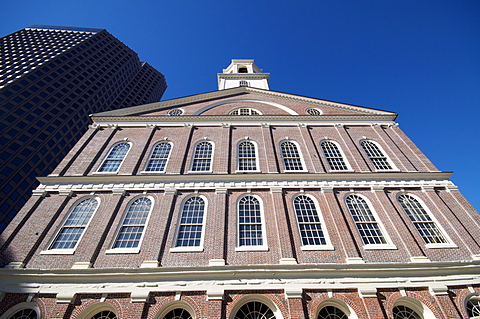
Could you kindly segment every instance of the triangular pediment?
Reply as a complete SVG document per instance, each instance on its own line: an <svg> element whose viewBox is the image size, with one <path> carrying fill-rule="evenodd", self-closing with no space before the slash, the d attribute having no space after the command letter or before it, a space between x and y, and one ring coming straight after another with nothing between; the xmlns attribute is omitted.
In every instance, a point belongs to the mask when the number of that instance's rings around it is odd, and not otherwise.
<svg viewBox="0 0 480 319"><path fill-rule="evenodd" d="M93 117L160 117L173 115L171 110L177 110L173 114L185 116L228 116L233 111L243 109L251 109L254 115L273 116L381 116L396 118L396 113L348 104L307 97L269 90L265 90L247 87L240 87L231 89L210 92L143 105L120 109L94 114Z"/></svg>

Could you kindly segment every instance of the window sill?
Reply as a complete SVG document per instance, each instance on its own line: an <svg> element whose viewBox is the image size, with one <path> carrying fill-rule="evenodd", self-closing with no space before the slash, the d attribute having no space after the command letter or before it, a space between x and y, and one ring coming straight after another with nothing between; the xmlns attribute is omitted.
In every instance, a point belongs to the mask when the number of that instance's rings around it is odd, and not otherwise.
<svg viewBox="0 0 480 319"><path fill-rule="evenodd" d="M366 250L395 250L399 249L394 245L384 244L372 244L368 245L364 245L363 248Z"/></svg>
<svg viewBox="0 0 480 319"><path fill-rule="evenodd" d="M40 253L40 255L73 255L75 251L74 249L53 249L51 250L42 250Z"/></svg>
<svg viewBox="0 0 480 319"><path fill-rule="evenodd" d="M335 250L333 246L329 245L308 245L306 246L301 246L301 250L304 251L311 251L328 250Z"/></svg>
<svg viewBox="0 0 480 319"><path fill-rule="evenodd" d="M269 251L268 246L240 246L235 248L235 251Z"/></svg>
<svg viewBox="0 0 480 319"><path fill-rule="evenodd" d="M429 248L434 249L451 248L458 248L458 246L454 244L447 244L444 243L440 244L426 244L426 247Z"/></svg>
<svg viewBox="0 0 480 319"><path fill-rule="evenodd" d="M105 254L133 254L138 253L140 252L140 248L112 248L114 249L109 249L105 251Z"/></svg>
<svg viewBox="0 0 480 319"><path fill-rule="evenodd" d="M214 171L210 170L208 171L189 171L186 173L191 174L205 174L205 173L209 174L213 172Z"/></svg>
<svg viewBox="0 0 480 319"><path fill-rule="evenodd" d="M197 247L176 247L170 248L169 252L203 252L203 247L199 246Z"/></svg>
<svg viewBox="0 0 480 319"><path fill-rule="evenodd" d="M95 175L117 175L118 173L118 171L114 172L93 172L90 174Z"/></svg>

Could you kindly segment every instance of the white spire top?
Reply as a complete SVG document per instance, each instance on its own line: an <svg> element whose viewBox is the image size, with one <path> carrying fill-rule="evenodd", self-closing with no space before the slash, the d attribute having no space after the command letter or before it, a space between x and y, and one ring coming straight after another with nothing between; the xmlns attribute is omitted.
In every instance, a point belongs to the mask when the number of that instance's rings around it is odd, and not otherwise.
<svg viewBox="0 0 480 319"><path fill-rule="evenodd" d="M254 59L232 59L231 64L225 69L223 69L223 73L218 73L218 90L221 90L243 86L253 87L268 90L269 88L269 73L263 73L263 70L258 68L254 63Z"/></svg>

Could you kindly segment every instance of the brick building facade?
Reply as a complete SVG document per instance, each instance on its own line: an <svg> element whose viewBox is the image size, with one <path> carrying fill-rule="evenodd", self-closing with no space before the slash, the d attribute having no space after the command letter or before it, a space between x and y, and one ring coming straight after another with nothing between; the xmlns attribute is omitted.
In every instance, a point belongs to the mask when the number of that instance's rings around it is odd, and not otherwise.
<svg viewBox="0 0 480 319"><path fill-rule="evenodd" d="M480 275L480 217L449 179L451 173L439 171L395 123L395 113L268 90L268 77L249 60L233 60L231 65L220 74L218 91L95 114L88 131L50 176L39 178L41 184L18 215L1 235L0 318L8 318L23 311L33 318L245 318L472 318L479 315Z"/></svg>

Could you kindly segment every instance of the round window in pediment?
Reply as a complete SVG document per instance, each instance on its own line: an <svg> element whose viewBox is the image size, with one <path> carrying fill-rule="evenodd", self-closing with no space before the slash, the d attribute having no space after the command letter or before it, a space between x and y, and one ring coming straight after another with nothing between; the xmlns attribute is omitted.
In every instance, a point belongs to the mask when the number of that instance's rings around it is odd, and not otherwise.
<svg viewBox="0 0 480 319"><path fill-rule="evenodd" d="M168 115L171 116L179 116L183 114L183 110L176 108L174 109L172 109L167 112Z"/></svg>
<svg viewBox="0 0 480 319"><path fill-rule="evenodd" d="M306 111L309 115L315 116L319 116L322 115L322 111L320 109L316 108L307 108Z"/></svg>
<svg viewBox="0 0 480 319"><path fill-rule="evenodd" d="M257 109L242 107L244 108L239 108L231 111L229 114L230 115L238 115L242 116L257 115L262 115L260 111L256 110Z"/></svg>

